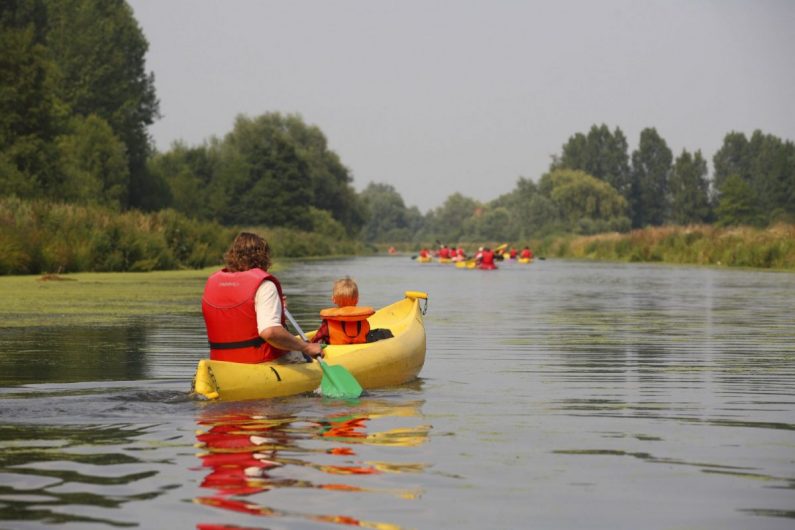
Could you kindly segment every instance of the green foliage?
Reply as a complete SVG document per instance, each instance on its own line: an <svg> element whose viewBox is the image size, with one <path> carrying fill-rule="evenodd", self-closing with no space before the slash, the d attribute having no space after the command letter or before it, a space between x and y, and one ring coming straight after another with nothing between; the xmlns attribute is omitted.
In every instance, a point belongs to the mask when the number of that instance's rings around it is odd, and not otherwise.
<svg viewBox="0 0 795 530"><path fill-rule="evenodd" d="M226 225L247 224L288 227L307 230L311 227L311 220L308 212L313 192L307 163L297 155L296 146L287 133L268 114L253 120L239 115L233 129L219 146L219 171L217 177L225 203L219 219Z"/></svg>
<svg viewBox="0 0 795 530"><path fill-rule="evenodd" d="M393 186L387 184L371 183L359 194L361 199L367 210L368 215L362 231L362 236L365 242L412 242L416 233L422 228L423 222L422 216L416 207L406 208L403 199Z"/></svg>
<svg viewBox="0 0 795 530"><path fill-rule="evenodd" d="M101 206L83 206L39 200L29 201L11 197L0 199L0 273L9 274L85 271L139 271L188 267L204 267L218 262L235 234L234 229L225 229L214 223L192 221L175 212L166 210L155 214L145 214L133 210L122 213Z"/></svg>
<svg viewBox="0 0 795 530"><path fill-rule="evenodd" d="M54 96L53 65L49 59L37 23L41 22L43 5L39 2L11 2L0 5L0 99L0 195L16 194L23 197L31 197L52 192L52 185L56 183L57 173L57 157L54 142L59 127L60 117L58 102Z"/></svg>
<svg viewBox="0 0 795 530"><path fill-rule="evenodd" d="M93 114L85 118L77 115L73 120L72 133L59 137L57 144L59 149L63 174L60 197L68 202L89 203L94 202L108 206L115 207L126 203L129 186L129 168L124 144L117 138L108 124L101 118Z"/></svg>
<svg viewBox="0 0 795 530"><path fill-rule="evenodd" d="M202 146L190 148L178 142L168 152L155 154L148 165L151 174L167 183L174 208L192 217L218 220L226 225L247 224L289 227L307 231L312 225L311 208L327 211L351 235L358 233L366 216L364 204L351 185L351 177L334 152L328 150L325 137L317 127L307 126L299 116L268 113L255 118L238 116L233 130L221 140L214 139Z"/></svg>
<svg viewBox="0 0 795 530"><path fill-rule="evenodd" d="M795 156L795 144L789 140L785 142L774 136L764 134L758 130L753 133L749 141L742 133L732 132L725 136L723 145L713 158L715 169L715 184L718 196L717 210L719 221L723 224L735 224L741 219L746 219L755 224L767 224L781 220L795 220ZM735 178L742 180L748 187L743 187L751 196L743 198L739 196L741 186Z"/></svg>
<svg viewBox="0 0 795 530"><path fill-rule="evenodd" d="M754 188L739 175L730 175L723 183L720 201L716 209L719 226L739 225L744 224L759 226L763 224L763 214L759 207L759 201Z"/></svg>
<svg viewBox="0 0 795 530"><path fill-rule="evenodd" d="M662 225L668 213L668 182L673 157L670 149L654 128L645 128L640 135L639 148L632 153L632 183L629 199L633 227Z"/></svg>
<svg viewBox="0 0 795 530"><path fill-rule="evenodd" d="M557 210L567 230L576 233L593 233L607 229L612 226L619 227L626 226L629 221L626 217L627 201L610 185L582 171L566 169L558 169L544 175L539 184L540 192L548 197Z"/></svg>
<svg viewBox="0 0 795 530"><path fill-rule="evenodd" d="M670 263L734 266L795 270L795 225L778 225L763 230L746 227L741 228L721 229L706 225L692 225L687 227L663 227L635 230L626 234L604 234L589 236L555 238L551 241L545 241L544 251L549 256L627 261L658 261Z"/></svg>
<svg viewBox="0 0 795 530"><path fill-rule="evenodd" d="M178 141L173 145L171 150L165 153L155 153L149 160L149 173L166 184L172 208L188 216L199 219L209 220L218 218L223 210L226 198L219 191L221 185L214 180L218 170L218 150L207 146L190 148Z"/></svg>
<svg viewBox="0 0 795 530"><path fill-rule="evenodd" d="M470 235L476 228L478 218L483 215L483 207L478 201L464 196L459 193L454 193L448 197L443 205L429 212L426 218L426 233L431 234L437 239L448 242L463 240L467 235L478 237L474 234Z"/></svg>
<svg viewBox="0 0 795 530"><path fill-rule="evenodd" d="M311 203L314 207L327 211L344 226L350 235L356 234L364 222L366 215L365 207L351 186L352 180L348 170L341 162L337 154L328 149L326 137L318 127L306 125L299 115L282 116L276 112L265 116L287 133L296 146L296 152L299 158L306 162L311 183Z"/></svg>
<svg viewBox="0 0 795 530"><path fill-rule="evenodd" d="M593 125L587 135L578 133L571 137L563 147L562 155L553 161L551 170L566 168L581 170L597 178L605 181L625 197L629 197L631 185L627 140L618 126L612 134L605 123L600 126Z"/></svg>
<svg viewBox="0 0 795 530"><path fill-rule="evenodd" d="M131 206L152 209L167 205L168 192L146 172L146 160L151 152L146 128L159 115L153 78L144 71L144 56L148 46L129 6L122 0L65 0L61 1L9 0L0 7L0 134L0 196L15 195L27 198L43 197L108 204L115 201L119 208Z"/></svg>
<svg viewBox="0 0 795 530"><path fill-rule="evenodd" d="M46 45L50 56L58 68L57 97L71 108L72 113L85 117L94 114L105 120L126 148L129 178L129 191L123 195L127 202L121 205L149 209L158 208L160 185L146 174L146 162L151 150L146 129L159 115L153 75L145 72L145 54L149 46L128 4L122 0L63 0L55 2L47 2L48 16Z"/></svg>
<svg viewBox="0 0 795 530"><path fill-rule="evenodd" d="M710 216L709 191L709 183L707 179L707 165L699 150L692 155L684 149L681 154L675 161L669 182L671 198L671 207L670 218L673 223L681 225L694 224L706 222Z"/></svg>

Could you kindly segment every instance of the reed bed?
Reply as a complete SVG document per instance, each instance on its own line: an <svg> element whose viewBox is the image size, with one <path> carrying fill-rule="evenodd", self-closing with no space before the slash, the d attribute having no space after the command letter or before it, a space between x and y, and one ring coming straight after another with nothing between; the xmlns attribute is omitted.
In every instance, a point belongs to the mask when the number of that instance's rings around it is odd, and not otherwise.
<svg viewBox="0 0 795 530"><path fill-rule="evenodd" d="M710 225L670 226L640 229L625 233L611 233L588 236L568 236L546 239L540 246L548 256L587 259L594 259L633 262L657 262L793 270L795 266L795 225L779 224L763 229L744 226L720 228Z"/></svg>
<svg viewBox="0 0 795 530"><path fill-rule="evenodd" d="M133 210L121 212L110 208L7 197L0 199L0 275L84 272L143 272L157 270L197 269L221 264L222 256L241 227L226 227L214 222L194 220L172 210L147 213ZM261 234L269 240L275 258L363 253L364 245L334 233L306 232L285 228L254 227L247 229Z"/></svg>

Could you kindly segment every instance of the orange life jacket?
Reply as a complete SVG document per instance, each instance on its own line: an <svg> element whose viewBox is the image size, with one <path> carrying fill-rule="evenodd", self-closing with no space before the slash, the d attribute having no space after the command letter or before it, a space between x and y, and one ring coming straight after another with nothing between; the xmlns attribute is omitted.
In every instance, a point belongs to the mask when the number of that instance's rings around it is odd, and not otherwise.
<svg viewBox="0 0 795 530"><path fill-rule="evenodd" d="M367 318L375 313L372 307L347 306L324 309L320 311L320 316L327 322L329 334L329 344L333 345L342 344L352 344L365 343L370 327Z"/></svg>

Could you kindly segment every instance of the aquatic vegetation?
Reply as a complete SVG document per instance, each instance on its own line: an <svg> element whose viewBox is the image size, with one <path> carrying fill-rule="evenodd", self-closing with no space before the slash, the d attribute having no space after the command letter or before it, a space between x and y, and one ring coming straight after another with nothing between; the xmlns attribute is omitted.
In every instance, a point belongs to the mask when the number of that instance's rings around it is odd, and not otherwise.
<svg viewBox="0 0 795 530"><path fill-rule="evenodd" d="M44 326L57 326L83 324L100 325L116 324L138 317L158 318L169 315L201 314L200 300L206 279L217 268L211 267L206 269L190 270L138 272L83 273L37 276L0 276L0 319L5 327ZM271 270L278 271L282 266L276 264Z"/></svg>
<svg viewBox="0 0 795 530"><path fill-rule="evenodd" d="M611 233L588 236L562 236L555 238L548 238L539 244L537 252L556 257L609 260L633 262L656 262L782 269L795 269L795 225L779 224L764 229L749 227L720 228L710 225L668 226L634 230L626 234Z"/></svg>

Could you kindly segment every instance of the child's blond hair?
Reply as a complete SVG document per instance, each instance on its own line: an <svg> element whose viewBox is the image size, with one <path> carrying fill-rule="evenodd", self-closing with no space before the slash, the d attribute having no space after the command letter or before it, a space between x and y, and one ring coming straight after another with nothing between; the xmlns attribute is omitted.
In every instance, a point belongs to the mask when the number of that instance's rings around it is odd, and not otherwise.
<svg viewBox="0 0 795 530"><path fill-rule="evenodd" d="M351 306L356 306L358 302L358 287L355 281L349 277L345 277L336 281L333 286L332 296L332 300L338 307Z"/></svg>

